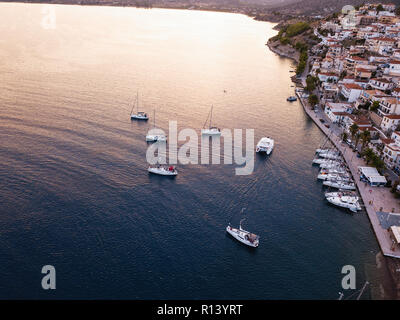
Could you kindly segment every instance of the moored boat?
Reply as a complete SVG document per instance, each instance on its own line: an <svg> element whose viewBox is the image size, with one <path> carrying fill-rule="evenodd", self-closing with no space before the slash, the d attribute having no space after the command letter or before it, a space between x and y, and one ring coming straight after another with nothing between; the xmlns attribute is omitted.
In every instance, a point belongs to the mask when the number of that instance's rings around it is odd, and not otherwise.
<svg viewBox="0 0 400 320"><path fill-rule="evenodd" d="M139 96L138 93L135 102L132 107L131 114L131 119L140 120L147 120L149 119L147 113L140 111L139 110ZM135 105L136 103L137 108L137 112L135 113L133 113L133 109Z"/></svg>
<svg viewBox="0 0 400 320"><path fill-rule="evenodd" d="M220 136L221 134L221 132L219 128L215 127L212 126L212 116L213 106L212 106L202 130L201 131L202 135L209 136ZM206 125L209 118L209 125L207 129L206 126Z"/></svg>
<svg viewBox="0 0 400 320"><path fill-rule="evenodd" d="M356 194L355 192L332 192L324 194L327 200L327 201L337 206L349 209L353 212L356 212L361 210L361 206L359 203L359 198Z"/></svg>
<svg viewBox="0 0 400 320"><path fill-rule="evenodd" d="M325 159L336 160L341 159L341 157L339 153L335 152L327 152L325 153L319 153L318 156Z"/></svg>
<svg viewBox="0 0 400 320"><path fill-rule="evenodd" d="M287 102L288 101L290 102L297 101L297 97L293 96L291 96L287 98Z"/></svg>
<svg viewBox="0 0 400 320"><path fill-rule="evenodd" d="M166 142L167 140L167 136L163 134L147 134L146 137L146 141L149 142L158 142L156 141ZM156 128L155 121L155 109L154 111L154 115L153 130L157 129Z"/></svg>
<svg viewBox="0 0 400 320"><path fill-rule="evenodd" d="M256 147L256 151L257 153L261 153L262 152L267 154L268 155L273 151L274 145L274 140L268 137L263 137L265 138L261 138Z"/></svg>
<svg viewBox="0 0 400 320"><path fill-rule="evenodd" d="M327 180L323 182L323 185L334 188L345 190L355 190L356 188L354 182L342 180Z"/></svg>
<svg viewBox="0 0 400 320"><path fill-rule="evenodd" d="M320 168L323 169L330 169L335 168L342 165L342 163L337 161L329 160L331 161L328 161L320 163Z"/></svg>

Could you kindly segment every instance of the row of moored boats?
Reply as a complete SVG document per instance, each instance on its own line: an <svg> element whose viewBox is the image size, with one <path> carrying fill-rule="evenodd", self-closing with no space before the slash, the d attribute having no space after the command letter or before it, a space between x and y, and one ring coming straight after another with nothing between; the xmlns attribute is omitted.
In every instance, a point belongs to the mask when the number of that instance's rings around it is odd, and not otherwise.
<svg viewBox="0 0 400 320"><path fill-rule="evenodd" d="M333 192L329 191L325 193L325 197L328 202L339 207L346 208L353 212L361 211L360 199L356 191L356 186L349 170L339 151L334 148L322 148L316 150L316 156L312 163L320 166L320 171L318 175L318 179L323 181L323 185L333 189L338 189Z"/></svg>
<svg viewBox="0 0 400 320"><path fill-rule="evenodd" d="M201 131L202 136L213 136L217 137L221 136L221 131L218 127L212 126L212 116L213 106L208 115L204 125ZM158 166L151 166L148 168L148 172L151 173L164 176L176 176L178 172L175 166L156 165ZM256 146L256 153L264 153L270 155L274 147L274 140L269 137L262 137ZM139 95L137 94L136 98L131 110L131 120L139 120L146 121L150 119L147 113L139 110ZM167 136L163 134L146 134L146 142L167 142ZM157 129L155 121L155 111L154 109L153 120L153 133ZM133 111L136 105L136 112Z"/></svg>

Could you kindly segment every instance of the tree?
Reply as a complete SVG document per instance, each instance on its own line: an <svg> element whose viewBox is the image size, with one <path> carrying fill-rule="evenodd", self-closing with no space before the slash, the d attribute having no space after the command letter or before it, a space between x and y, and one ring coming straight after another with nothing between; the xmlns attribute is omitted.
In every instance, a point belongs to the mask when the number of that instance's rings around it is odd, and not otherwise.
<svg viewBox="0 0 400 320"><path fill-rule="evenodd" d="M355 123L353 123L350 127L349 129L351 134L352 140L353 141L359 129L358 125Z"/></svg>
<svg viewBox="0 0 400 320"><path fill-rule="evenodd" d="M309 96L308 101L309 102L311 106L315 106L318 102L319 101L317 96L314 94L313 94Z"/></svg>
<svg viewBox="0 0 400 320"><path fill-rule="evenodd" d="M376 10L379 14L380 11L384 11L384 9L382 5L383 4L379 4L376 9Z"/></svg>
<svg viewBox="0 0 400 320"><path fill-rule="evenodd" d="M364 131L363 131L361 135L362 145L362 150L364 150L365 146L371 139L371 135L370 131L366 130Z"/></svg>
<svg viewBox="0 0 400 320"><path fill-rule="evenodd" d="M395 13L398 17L400 14L400 7L397 7L395 11Z"/></svg>
<svg viewBox="0 0 400 320"><path fill-rule="evenodd" d="M355 146L357 149L359 141L361 137L360 133L357 132L355 136Z"/></svg>
<svg viewBox="0 0 400 320"><path fill-rule="evenodd" d="M308 92L312 92L316 89L316 85L318 81L318 78L312 76L308 76L306 80L306 88L305 88Z"/></svg>
<svg viewBox="0 0 400 320"><path fill-rule="evenodd" d="M379 170L380 170L384 169L385 165L383 160L377 156L375 154L375 156L373 160L373 165Z"/></svg>
<svg viewBox="0 0 400 320"><path fill-rule="evenodd" d="M348 136L347 132L343 131L342 135L340 136L342 136L342 140L345 141L347 140Z"/></svg>
<svg viewBox="0 0 400 320"><path fill-rule="evenodd" d="M369 110L373 112L376 112L378 110L380 103L379 101L374 101L370 107L370 108Z"/></svg>
<svg viewBox="0 0 400 320"><path fill-rule="evenodd" d="M363 153L363 155L366 159L366 163L369 164L373 159L375 155L375 154L371 148L367 148Z"/></svg>

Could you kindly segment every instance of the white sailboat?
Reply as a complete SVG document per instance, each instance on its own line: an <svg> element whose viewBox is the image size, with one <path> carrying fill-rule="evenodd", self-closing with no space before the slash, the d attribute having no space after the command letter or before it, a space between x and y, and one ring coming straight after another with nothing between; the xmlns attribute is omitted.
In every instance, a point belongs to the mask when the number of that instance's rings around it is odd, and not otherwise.
<svg viewBox="0 0 400 320"><path fill-rule="evenodd" d="M234 228L229 224L226 229L227 232L233 237L240 242L248 246L253 247L258 247L259 243L259 236L258 236L243 229L242 228L242 222L244 219L240 220L240 225L239 229L235 228Z"/></svg>
<svg viewBox="0 0 400 320"><path fill-rule="evenodd" d="M274 145L274 140L268 137L263 137L265 138L261 138L256 147L256 152L259 153L263 152L267 154L268 155L273 151Z"/></svg>
<svg viewBox="0 0 400 320"><path fill-rule="evenodd" d="M352 180L351 176L347 173L330 173L328 174L324 174L318 175L318 179L327 181L338 180L348 181L352 181Z"/></svg>
<svg viewBox="0 0 400 320"><path fill-rule="evenodd" d="M165 141L166 143L167 139L167 136L162 134L149 134L147 135L146 136L146 141L148 142ZM153 130L157 129L156 128L155 121L155 109L154 111L154 115Z"/></svg>
<svg viewBox="0 0 400 320"><path fill-rule="evenodd" d="M212 105L211 110L201 131L202 135L215 136L220 136L221 134L221 133L220 129L216 127L212 127L212 115L213 107ZM207 120L210 119L208 128L206 128Z"/></svg>
<svg viewBox="0 0 400 320"><path fill-rule="evenodd" d="M345 190L355 190L356 188L354 182L342 180L327 180L323 182L323 185L334 188Z"/></svg>
<svg viewBox="0 0 400 320"><path fill-rule="evenodd" d="M331 192L325 194L327 201L337 206L341 207L346 208L353 212L356 212L361 210L361 206L359 203L359 198L356 194L355 192Z"/></svg>
<svg viewBox="0 0 400 320"><path fill-rule="evenodd" d="M326 164L339 164L339 162L335 161L334 161L331 159L319 158L317 158L313 160L314 165L315 164L319 164L322 167L321 165Z"/></svg>
<svg viewBox="0 0 400 320"><path fill-rule="evenodd" d="M133 104L131 112L131 119L140 120L147 120L149 119L147 113L140 111L139 110L139 96L137 92L136 100L135 100L137 108L137 112L135 113L133 113L133 109L135 105L135 103Z"/></svg>
<svg viewBox="0 0 400 320"><path fill-rule="evenodd" d="M330 169L335 168L342 165L342 163L341 162L330 160L332 161L328 161L326 162L320 163L320 168L323 169Z"/></svg>
<svg viewBox="0 0 400 320"><path fill-rule="evenodd" d="M332 176L339 175L348 175L348 173L346 169L341 167L337 167L335 168L325 169L321 169L320 172L317 177L320 180L330 180L328 179Z"/></svg>
<svg viewBox="0 0 400 320"><path fill-rule="evenodd" d="M163 166L159 165L157 166L148 168L148 172L151 173L159 175L168 176L176 176L178 173L176 167L172 166Z"/></svg>

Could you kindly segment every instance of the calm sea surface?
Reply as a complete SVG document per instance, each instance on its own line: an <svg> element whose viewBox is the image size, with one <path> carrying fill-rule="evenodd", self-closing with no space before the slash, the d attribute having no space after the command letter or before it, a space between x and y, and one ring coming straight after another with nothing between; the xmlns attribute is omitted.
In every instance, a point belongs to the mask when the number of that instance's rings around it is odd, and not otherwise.
<svg viewBox="0 0 400 320"><path fill-rule="evenodd" d="M294 93L290 80L292 61L275 56L264 44L274 33L273 24L255 21L243 15L210 12L106 7L50 6L19 4L0 4L0 11L0 272L0 298L114 298L141 299L145 298L234 299L336 299L341 288L341 267L348 264L356 266L359 289L367 279L377 286L377 272L366 272L375 262L378 246L365 213L352 215L326 204L321 183L316 180L318 169L310 165L315 150L323 139L322 134L306 116L299 103L288 103L285 98ZM129 115L137 90L143 103L142 108L152 116L153 109L157 109L157 126L167 131L169 120L177 120L179 129L192 128L200 132L212 104L214 108L213 121L221 128L253 128L257 142L262 136L272 136L277 144L270 158L256 156L254 172L248 176L235 176L235 165L181 165L176 180L147 175L145 134L153 123L131 122ZM261 236L260 248L251 251L225 234L225 227L230 222L238 226L242 208L246 208L244 226ZM41 268L49 263L57 269L57 290L49 292L41 289ZM46 15L55 13L55 28L46 29Z"/></svg>

